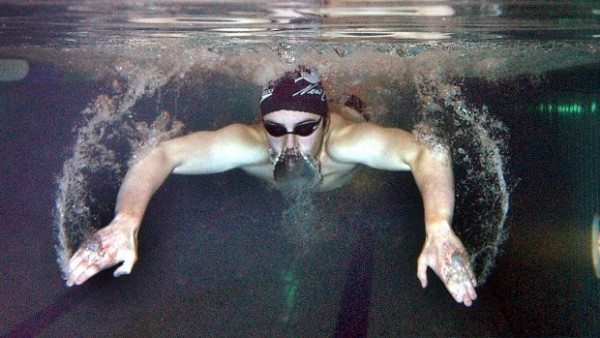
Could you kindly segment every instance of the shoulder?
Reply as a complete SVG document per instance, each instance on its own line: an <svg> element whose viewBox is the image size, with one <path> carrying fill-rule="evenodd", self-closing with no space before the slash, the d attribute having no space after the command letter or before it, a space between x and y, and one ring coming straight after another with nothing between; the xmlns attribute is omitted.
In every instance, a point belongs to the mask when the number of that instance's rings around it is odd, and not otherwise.
<svg viewBox="0 0 600 338"><path fill-rule="evenodd" d="M268 148L264 134L257 125L232 124L213 131L200 131L164 142L160 145L164 152L175 165L177 173L194 173L217 172L249 165L255 165L268 161Z"/></svg>
<svg viewBox="0 0 600 338"><path fill-rule="evenodd" d="M224 127L214 132L216 137L220 139L227 140L234 143L241 143L248 146L255 146L264 147L267 143L266 138L262 129L262 125L260 124L249 125L236 123Z"/></svg>
<svg viewBox="0 0 600 338"><path fill-rule="evenodd" d="M260 131L259 127L255 125L232 124L213 131L199 131L167 141L165 145L169 147L173 152L180 148L193 148L200 147L206 149L228 147L241 147L245 148L262 147L266 144L266 139Z"/></svg>
<svg viewBox="0 0 600 338"><path fill-rule="evenodd" d="M409 168L407 164L418 151L418 147L411 133L402 129L385 127L369 122L354 122L346 120L336 114L332 114L330 129L325 144L329 156L336 161L361 163L375 168L405 170Z"/></svg>

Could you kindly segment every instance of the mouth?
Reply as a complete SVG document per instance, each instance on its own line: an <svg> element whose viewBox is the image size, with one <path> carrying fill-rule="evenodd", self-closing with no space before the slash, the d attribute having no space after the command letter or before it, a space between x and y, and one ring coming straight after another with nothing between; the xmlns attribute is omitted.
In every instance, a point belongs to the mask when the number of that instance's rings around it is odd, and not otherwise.
<svg viewBox="0 0 600 338"><path fill-rule="evenodd" d="M287 149L281 153L277 157L274 162L274 178L277 185L283 188L311 188L317 185L321 180L320 169L318 161L313 156L303 153L299 148L295 148L291 149Z"/></svg>

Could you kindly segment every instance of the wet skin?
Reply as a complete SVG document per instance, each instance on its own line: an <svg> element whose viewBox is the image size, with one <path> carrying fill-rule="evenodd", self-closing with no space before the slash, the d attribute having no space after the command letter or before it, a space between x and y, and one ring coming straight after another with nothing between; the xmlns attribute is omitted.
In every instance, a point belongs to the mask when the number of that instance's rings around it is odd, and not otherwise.
<svg viewBox="0 0 600 338"><path fill-rule="evenodd" d="M131 167L124 180L117 200L116 217L109 225L100 230L81 246L71 259L67 285L80 285L101 270L123 263L115 272L115 276L130 273L137 259L137 235L145 209L152 195L171 173L184 174L211 174L239 167L250 174L274 183L274 169L283 177L287 177L285 170L294 164L301 163L301 178L311 174L304 162L296 162L292 155L278 168L274 160L287 150L295 149L317 160L321 174L316 189L332 189L345 184L358 164L385 170L411 170L423 197L425 209L425 227L427 238L418 261L417 275L423 287L427 286L427 269L431 268L443 282L450 293L457 302L470 306L477 297L475 290L476 284L466 250L450 226L454 204L454 195L451 165L448 155L433 152L417 144L410 133L394 128L385 128L368 123L353 123L332 113L329 127L322 121L311 135L301 136L291 133L276 137L266 133L262 123L252 126L232 125L214 132L199 132L165 142L146 157ZM321 117L312 113L293 111L278 111L265 115L264 120L284 127L291 132L297 125L318 121Z"/></svg>

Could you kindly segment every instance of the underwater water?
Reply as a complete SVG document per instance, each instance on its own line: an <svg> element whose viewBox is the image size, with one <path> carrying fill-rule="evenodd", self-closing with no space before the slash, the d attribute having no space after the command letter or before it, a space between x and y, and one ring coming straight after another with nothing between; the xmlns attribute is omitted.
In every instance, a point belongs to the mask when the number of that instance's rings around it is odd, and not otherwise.
<svg viewBox="0 0 600 338"><path fill-rule="evenodd" d="M2 165L0 204L1 227L0 332L3 336L203 336L274 337L375 336L593 336L600 332L600 290L593 252L592 225L600 210L600 6L591 1L539 3L485 2L332 1L276 2L241 1L64 1L40 2L3 1L0 5L0 126ZM416 277L416 262L425 238L421 198L410 173L377 171L361 167L347 186L330 192L285 196L239 170L207 176L170 176L150 203L139 236L139 259L131 275L114 279L109 269L79 287L66 288L63 278L66 263L83 239L111 221L118 188L129 166L142 158L160 141L199 130L213 130L231 123L256 123L261 86L275 74L304 64L319 70L331 103L343 103L353 94L365 102L364 114L373 122L410 130L420 142L449 145L452 153L457 199L453 227L468 249L479 283L478 298L470 309L456 303L430 270L430 285L423 291Z"/></svg>

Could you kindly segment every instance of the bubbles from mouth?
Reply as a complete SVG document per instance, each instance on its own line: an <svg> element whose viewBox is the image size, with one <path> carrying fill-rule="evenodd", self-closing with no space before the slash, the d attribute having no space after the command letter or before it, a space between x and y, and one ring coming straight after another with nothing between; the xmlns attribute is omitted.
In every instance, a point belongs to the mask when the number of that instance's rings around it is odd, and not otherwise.
<svg viewBox="0 0 600 338"><path fill-rule="evenodd" d="M276 186L283 196L288 206L282 213L282 227L290 243L301 254L309 252L312 246L318 242L320 234L318 230L319 222L316 207L314 203L314 187L321 181L320 168L318 161L312 156L304 153L298 148L284 150L278 154L271 150L274 177Z"/></svg>
<svg viewBox="0 0 600 338"><path fill-rule="evenodd" d="M283 190L294 189L294 190L301 189L312 188L318 184L321 180L320 168L318 162L315 157L304 153L298 148L290 148L280 153L276 158L274 162L274 178L277 186Z"/></svg>

